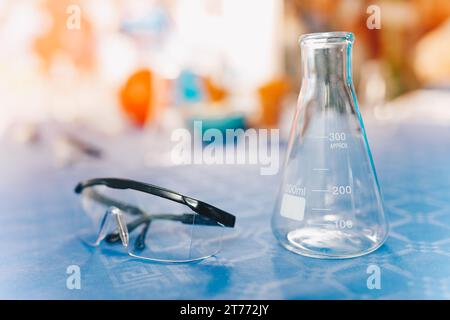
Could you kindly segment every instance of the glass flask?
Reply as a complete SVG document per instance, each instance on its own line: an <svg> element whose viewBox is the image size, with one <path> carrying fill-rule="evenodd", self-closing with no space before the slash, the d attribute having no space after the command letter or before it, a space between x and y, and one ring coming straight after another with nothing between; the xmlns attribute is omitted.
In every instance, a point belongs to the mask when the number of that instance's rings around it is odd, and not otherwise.
<svg viewBox="0 0 450 320"><path fill-rule="evenodd" d="M388 226L384 211L379 185L352 81L351 68L351 53L354 37L352 33L339 32L309 34L303 35L300 39L302 62L302 83L297 108L290 135L282 183L275 207L272 220L272 229L275 236L282 245L289 250L301 255L318 258L350 258L370 253L382 245L388 235Z"/></svg>

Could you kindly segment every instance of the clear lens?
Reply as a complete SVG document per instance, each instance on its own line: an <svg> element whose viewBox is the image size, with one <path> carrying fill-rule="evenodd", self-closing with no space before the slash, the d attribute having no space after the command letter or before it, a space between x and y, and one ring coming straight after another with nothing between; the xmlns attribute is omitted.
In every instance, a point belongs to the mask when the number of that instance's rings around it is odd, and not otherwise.
<svg viewBox="0 0 450 320"><path fill-rule="evenodd" d="M93 190L93 188L89 188L84 190L81 197L81 203L83 212L75 212L75 222L77 230L79 230L79 237L86 243L93 246L99 245L98 241L103 237L99 234L104 232L104 236L113 230L114 224L111 218L107 217L106 214L108 207L100 203L95 201L89 196ZM100 230L103 223L108 227L102 231Z"/></svg>
<svg viewBox="0 0 450 320"><path fill-rule="evenodd" d="M114 189L103 186L97 186L84 189L81 198L84 214L79 213L78 222L78 227L81 231L81 237L87 244L96 245L100 238L108 245L120 245L121 241L117 224L113 217L106 217L105 223L105 213L112 207L116 207L122 212L129 234L128 250L131 256L145 259L176 262L197 260L211 256L220 251L223 227L213 221L201 216L190 210L187 206L149 194L133 190ZM101 236L102 230L106 230L105 235Z"/></svg>

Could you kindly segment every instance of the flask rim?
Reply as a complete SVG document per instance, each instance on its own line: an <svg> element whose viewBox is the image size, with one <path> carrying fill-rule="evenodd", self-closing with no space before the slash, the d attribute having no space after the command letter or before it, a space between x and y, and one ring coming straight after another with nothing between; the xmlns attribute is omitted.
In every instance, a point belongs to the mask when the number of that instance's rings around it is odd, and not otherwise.
<svg viewBox="0 0 450 320"><path fill-rule="evenodd" d="M354 34L351 32L339 31L334 32L330 32L310 33L304 34L300 36L298 41L300 46L311 45L332 45L353 43L354 39Z"/></svg>

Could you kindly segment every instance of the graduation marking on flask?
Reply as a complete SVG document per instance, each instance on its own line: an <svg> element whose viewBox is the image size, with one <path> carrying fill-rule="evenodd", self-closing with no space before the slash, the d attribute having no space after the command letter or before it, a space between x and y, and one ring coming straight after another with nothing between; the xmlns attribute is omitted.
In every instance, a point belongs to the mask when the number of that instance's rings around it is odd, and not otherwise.
<svg viewBox="0 0 450 320"><path fill-rule="evenodd" d="M340 149L347 149L348 146L346 142L347 136L345 132L341 131L333 131L335 132L330 132L328 136L328 140L330 141L330 148L331 150Z"/></svg>
<svg viewBox="0 0 450 320"><path fill-rule="evenodd" d="M305 212L306 202L305 195L306 197L306 188L302 186L287 184L286 187L285 192L282 198L281 206L280 211L281 215L292 220L303 221Z"/></svg>

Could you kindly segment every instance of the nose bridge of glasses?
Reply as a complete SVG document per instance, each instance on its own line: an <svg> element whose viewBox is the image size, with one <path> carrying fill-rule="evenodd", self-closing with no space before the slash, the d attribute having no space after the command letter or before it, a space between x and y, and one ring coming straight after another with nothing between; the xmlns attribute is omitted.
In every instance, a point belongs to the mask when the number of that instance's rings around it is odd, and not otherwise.
<svg viewBox="0 0 450 320"><path fill-rule="evenodd" d="M106 238L111 225L115 221L117 228L119 236L123 245L123 246L127 247L129 242L129 234L127 226L124 215L121 210L116 207L112 206L106 210L104 215L101 221L96 242L95 243L96 247Z"/></svg>
<svg viewBox="0 0 450 320"><path fill-rule="evenodd" d="M114 208L112 209L115 217L116 221L119 231L119 235L122 242L123 246L128 247L129 239L129 234L127 226L124 215L120 209Z"/></svg>

